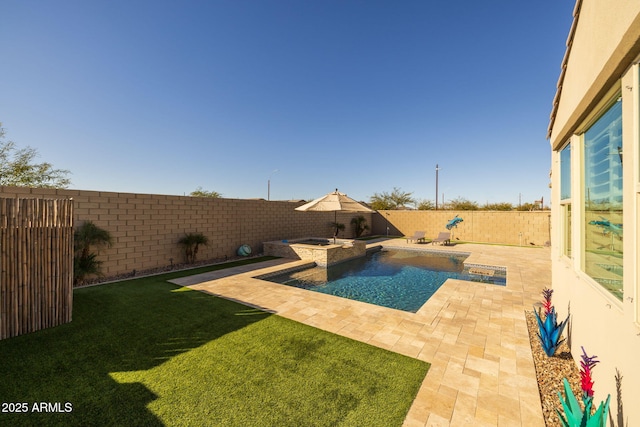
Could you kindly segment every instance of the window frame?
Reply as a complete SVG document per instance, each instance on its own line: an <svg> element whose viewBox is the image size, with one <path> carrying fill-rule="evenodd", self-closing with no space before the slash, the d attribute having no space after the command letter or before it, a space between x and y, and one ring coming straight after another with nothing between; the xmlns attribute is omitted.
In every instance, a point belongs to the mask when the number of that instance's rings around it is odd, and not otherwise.
<svg viewBox="0 0 640 427"><path fill-rule="evenodd" d="M572 186L574 170L572 166L572 143L570 138L558 151L559 160L560 184L560 214L561 218L560 227L561 232L560 249L561 255L569 259L573 259L573 254L572 249L574 245L572 241L573 237L573 220L571 216L573 212L572 205L572 197L573 191ZM568 197L563 197L566 193L565 184L569 186L568 191ZM566 173L568 173L568 182L562 180ZM563 153L568 153L568 159L563 159ZM568 171L564 170L568 166Z"/></svg>
<svg viewBox="0 0 640 427"><path fill-rule="evenodd" d="M587 156L587 146L586 135L618 102L622 102L622 95L620 85L611 90L601 103L595 108L581 127L580 132L580 144L579 175L580 188L579 195L575 200L579 207L578 213L580 219L579 224L574 224L574 227L578 227L579 245L580 258L579 269L583 276L599 290L617 303L621 304L624 296L624 271L623 269L620 281L621 287L618 295L595 278L592 273L587 271L587 227L588 221L587 216L588 210L587 206L589 202L587 196L587 171L586 166L588 161ZM620 211L621 219L624 214L624 188L622 188L620 196L622 200L620 204ZM624 257L623 241L619 242L621 250L621 263L623 263ZM621 122L621 127L620 142L623 143L622 138L624 131ZM620 120L624 114L621 103L620 105ZM621 182L624 182L621 175ZM610 212L618 212L614 210Z"/></svg>

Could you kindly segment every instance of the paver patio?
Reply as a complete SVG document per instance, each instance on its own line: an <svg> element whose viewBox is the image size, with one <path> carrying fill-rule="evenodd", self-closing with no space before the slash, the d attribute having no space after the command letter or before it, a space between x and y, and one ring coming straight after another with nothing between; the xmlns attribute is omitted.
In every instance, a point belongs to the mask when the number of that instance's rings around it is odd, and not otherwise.
<svg viewBox="0 0 640 427"><path fill-rule="evenodd" d="M540 400L524 311L540 300L540 292L551 283L550 252L548 248L512 247L475 244L464 244L447 247L408 243L403 238L374 243L389 247L417 247L433 250L470 252L469 263L507 267L507 286L501 286L450 279L433 295L417 313L410 313L255 279L254 276L307 262L280 260L176 279L174 283L260 308L290 319L432 363L431 367L404 422L405 426L544 426Z"/></svg>

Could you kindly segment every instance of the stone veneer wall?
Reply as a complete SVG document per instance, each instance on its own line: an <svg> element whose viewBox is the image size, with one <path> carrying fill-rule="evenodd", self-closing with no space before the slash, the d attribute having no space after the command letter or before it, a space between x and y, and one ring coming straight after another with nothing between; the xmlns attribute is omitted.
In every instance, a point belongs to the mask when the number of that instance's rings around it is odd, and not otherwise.
<svg viewBox="0 0 640 427"><path fill-rule="evenodd" d="M315 245L299 244L294 241L292 242L275 241L271 242L264 242L264 251L265 255L277 256L287 258L306 260L315 262L317 265L325 267L329 266L355 258L366 256L366 241L354 240L337 239L335 245L331 239L328 239L330 244L321 246Z"/></svg>
<svg viewBox="0 0 640 427"><path fill-rule="evenodd" d="M215 199L179 196L89 191L84 190L0 187L0 197L74 198L74 225L90 220L111 233L114 239L112 247L103 249L99 252L104 274L108 276L170 265L183 262L183 254L176 241L185 233L200 232L209 238L210 244L199 249L198 260L234 257L238 248L244 244L250 245L254 254L262 252L262 242L309 237L330 237L334 234L330 224L334 219L334 213L300 212L293 210L304 202L292 202L219 198ZM411 235L418 230L426 231L428 237L435 237L439 231L443 231L448 220L459 214L464 220L453 232L455 238L469 241L510 244L541 245L549 240L549 211L535 212L449 211L381 211L371 214L338 213L337 221L346 225L346 229L338 237L351 238L355 236L350 223L352 217L363 215L371 229L366 234L385 234L388 225L390 235Z"/></svg>
<svg viewBox="0 0 640 427"><path fill-rule="evenodd" d="M386 210L380 211L373 216L373 234L380 234L385 235L389 226L389 235L402 235L411 236L417 231L425 231L428 239L434 238L442 231L447 231L445 225L457 215L464 220L451 230L453 241L458 240L477 242L520 245L544 245L550 241L550 211L452 211L448 210L438 211L404 211Z"/></svg>

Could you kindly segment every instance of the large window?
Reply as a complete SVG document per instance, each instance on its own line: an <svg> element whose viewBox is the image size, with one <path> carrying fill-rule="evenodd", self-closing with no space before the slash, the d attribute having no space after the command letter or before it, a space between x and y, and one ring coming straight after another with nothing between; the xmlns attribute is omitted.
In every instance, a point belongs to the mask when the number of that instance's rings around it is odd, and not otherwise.
<svg viewBox="0 0 640 427"><path fill-rule="evenodd" d="M562 251L565 256L571 257L571 145L567 144L560 152L560 189L561 207L563 226L563 234Z"/></svg>
<svg viewBox="0 0 640 427"><path fill-rule="evenodd" d="M584 133L584 208L583 269L593 279L622 301L623 291L623 234L622 141L622 102L620 98Z"/></svg>

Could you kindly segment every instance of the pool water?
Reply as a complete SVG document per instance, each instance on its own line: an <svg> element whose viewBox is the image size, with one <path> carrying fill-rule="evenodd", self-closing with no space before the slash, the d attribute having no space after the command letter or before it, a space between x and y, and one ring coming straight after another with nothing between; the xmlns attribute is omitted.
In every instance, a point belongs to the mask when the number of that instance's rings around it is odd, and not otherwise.
<svg viewBox="0 0 640 427"><path fill-rule="evenodd" d="M415 313L439 288L448 278L477 281L502 285L506 285L506 271L484 266L465 267L464 262L470 254L449 252L396 250L389 249L376 252L365 257L345 262L328 268L314 267L298 271L263 277L261 279L309 290Z"/></svg>
<svg viewBox="0 0 640 427"><path fill-rule="evenodd" d="M302 244L318 246L325 246L330 245L330 241L328 240L312 239L308 239L306 240L305 240L290 242L292 244Z"/></svg>

